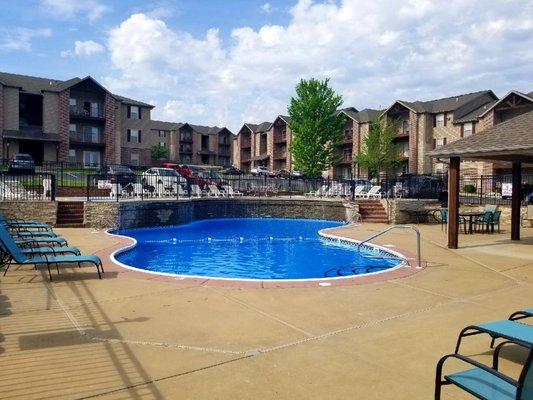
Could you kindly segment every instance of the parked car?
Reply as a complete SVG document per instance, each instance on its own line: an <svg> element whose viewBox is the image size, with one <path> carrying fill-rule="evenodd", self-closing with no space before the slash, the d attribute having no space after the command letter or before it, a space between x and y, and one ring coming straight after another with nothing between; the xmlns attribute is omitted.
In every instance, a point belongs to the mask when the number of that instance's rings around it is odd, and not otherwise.
<svg viewBox="0 0 533 400"><path fill-rule="evenodd" d="M268 176L270 174L267 167L265 166L256 166L251 169L251 174L255 176L259 176L264 175Z"/></svg>
<svg viewBox="0 0 533 400"><path fill-rule="evenodd" d="M365 187L365 191L371 188L372 187L372 183L368 180L362 179L355 179L354 182L354 187L360 186L364 186Z"/></svg>
<svg viewBox="0 0 533 400"><path fill-rule="evenodd" d="M284 169L282 169L278 171L277 172L275 175L276 177L281 178L287 179L291 177L291 176L290 172Z"/></svg>
<svg viewBox="0 0 533 400"><path fill-rule="evenodd" d="M305 178L305 174L299 171L292 171L292 173L291 175L293 179L301 179Z"/></svg>
<svg viewBox="0 0 533 400"><path fill-rule="evenodd" d="M13 158L9 161L8 168L8 172L13 173L22 173L31 174L35 173L35 165L34 161L30 155L26 154L15 154Z"/></svg>
<svg viewBox="0 0 533 400"><path fill-rule="evenodd" d="M235 167L232 166L222 170L222 174L227 175L242 175L243 173L244 172Z"/></svg>
<svg viewBox="0 0 533 400"><path fill-rule="evenodd" d="M108 180L112 183L118 183L123 186L125 186L128 184L132 184L136 182L136 176L130 168L126 166L118 165L108 165L106 166L102 166L99 171L99 175L103 175Z"/></svg>
<svg viewBox="0 0 533 400"><path fill-rule="evenodd" d="M182 184L186 184L186 179L179 174L175 169L169 168L151 168L143 172L141 180L143 186L151 186L156 187L156 185L162 185L166 188L169 189L173 188L176 183Z"/></svg>

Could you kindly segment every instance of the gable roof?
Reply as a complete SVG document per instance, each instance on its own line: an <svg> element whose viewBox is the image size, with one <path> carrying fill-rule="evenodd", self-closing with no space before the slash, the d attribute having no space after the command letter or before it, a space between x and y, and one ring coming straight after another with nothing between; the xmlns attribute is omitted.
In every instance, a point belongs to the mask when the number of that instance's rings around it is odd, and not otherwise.
<svg viewBox="0 0 533 400"><path fill-rule="evenodd" d="M523 93L518 91L510 91L504 96L500 99L492 104L492 106L483 112L480 116L480 117L484 115L501 103L508 97L513 94L521 97L529 101L533 102L533 92L526 94Z"/></svg>
<svg viewBox="0 0 533 400"><path fill-rule="evenodd" d="M438 149L428 153L431 157L460 157L467 158L494 157L494 159L502 159L519 155L533 158L533 111L530 111L491 127L479 133L458 140L450 143Z"/></svg>
<svg viewBox="0 0 533 400"><path fill-rule="evenodd" d="M403 100L397 100L388 108L382 113L382 115L391 109L395 104L399 104L417 113L432 113L434 114L439 113L452 112L481 97L487 97L487 102L491 99L497 99L496 95L490 90L481 91L458 95L449 97L426 101L418 101L410 102Z"/></svg>
<svg viewBox="0 0 533 400"><path fill-rule="evenodd" d="M483 105L466 114L461 117L456 119L453 123L457 124L477 121L478 119L482 115L497 102L497 100L493 100L493 101L486 103Z"/></svg>
<svg viewBox="0 0 533 400"><path fill-rule="evenodd" d="M150 122L150 129L155 130L167 130L169 131L178 129L184 125L183 123L168 122L164 121L152 120Z"/></svg>
<svg viewBox="0 0 533 400"><path fill-rule="evenodd" d="M224 133L226 131L230 133L231 133L231 131L225 127L221 127L215 126L212 127L208 126L197 125L189 124L192 129L199 133L211 135Z"/></svg>
<svg viewBox="0 0 533 400"><path fill-rule="evenodd" d="M245 123L243 127L245 126L254 133L260 133L265 132L272 126L272 122L263 122L259 124Z"/></svg>
<svg viewBox="0 0 533 400"><path fill-rule="evenodd" d="M362 110L357 113L359 123L367 123L382 114L383 110L369 109L367 108Z"/></svg>
<svg viewBox="0 0 533 400"><path fill-rule="evenodd" d="M97 81L90 76L83 78L77 77L64 81L54 79L0 72L0 84L7 86L16 87L26 93L40 95L44 92L60 92L69 88L85 80L90 79L97 85L102 88L105 92L109 93L116 99L126 104L134 105L151 108L155 107L149 104L111 93Z"/></svg>

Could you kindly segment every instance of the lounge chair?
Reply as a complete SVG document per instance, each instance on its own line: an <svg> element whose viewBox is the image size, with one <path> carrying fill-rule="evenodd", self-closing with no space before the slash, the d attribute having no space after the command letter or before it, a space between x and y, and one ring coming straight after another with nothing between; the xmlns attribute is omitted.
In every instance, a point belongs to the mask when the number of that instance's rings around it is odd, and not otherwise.
<svg viewBox="0 0 533 400"><path fill-rule="evenodd" d="M209 191L207 192L209 196L218 197L222 197L223 195L223 193L219 190L217 186L213 184L212 184L208 186Z"/></svg>
<svg viewBox="0 0 533 400"><path fill-rule="evenodd" d="M525 223L528 222L530 227L533 225L533 205L527 205L526 212L521 214L521 226L524 227L525 227Z"/></svg>
<svg viewBox="0 0 533 400"><path fill-rule="evenodd" d="M533 317L533 308L528 308L530 309L526 309L517 311L510 315L509 320L515 321L521 319Z"/></svg>
<svg viewBox="0 0 533 400"><path fill-rule="evenodd" d="M14 237L13 239L17 244L22 245L32 244L45 245L49 245L68 246L67 242L64 238L60 237L32 237L20 238Z"/></svg>
<svg viewBox="0 0 533 400"><path fill-rule="evenodd" d="M41 237L52 238L57 237L57 234L51 231L39 231L24 229L16 228L18 229L15 229L10 232L14 237L25 238L36 238ZM9 227L4 225L7 231Z"/></svg>
<svg viewBox="0 0 533 400"><path fill-rule="evenodd" d="M80 268L82 263L93 263L97 269L99 278L101 279L101 275L100 268L102 272L104 272L102 262L100 258L94 255L72 255L50 256L42 252L40 257L28 257L28 255L23 253L22 250L13 239L8 231L2 226L0 226L0 241L10 257L10 261L7 264L4 276L13 262L20 265L31 265L35 266L41 264L46 264L48 270L50 281L52 281L52 277L50 267L51 264L55 264L58 274L59 272L58 264L77 264Z"/></svg>
<svg viewBox="0 0 533 400"><path fill-rule="evenodd" d="M202 191L199 185L191 185L191 197L202 197Z"/></svg>
<svg viewBox="0 0 533 400"><path fill-rule="evenodd" d="M18 228L29 229L46 230L48 231L52 229L50 225L38 222L39 221L29 221L10 219L6 219L4 215L0 212L0 223L2 223L9 227Z"/></svg>
<svg viewBox="0 0 533 400"><path fill-rule="evenodd" d="M306 196L318 197L321 196L328 191L328 185L322 185L320 188L314 191L315 190L308 191L310 192L305 193L305 197Z"/></svg>
<svg viewBox="0 0 533 400"><path fill-rule="evenodd" d="M372 186L369 191L368 191L364 197L367 198L381 198L382 196L380 190L381 192L381 186Z"/></svg>
<svg viewBox="0 0 533 400"><path fill-rule="evenodd" d="M175 183L173 186L173 190L174 194L177 194L177 196L182 197L188 197L188 194L183 188L180 184Z"/></svg>
<svg viewBox="0 0 533 400"><path fill-rule="evenodd" d="M488 334L491 338L491 348L494 344L494 341L498 338L509 340L528 348L533 346L533 326L512 320L501 320L481 324L471 325L464 328L460 333L456 344L455 353L459 353L460 345L463 337L481 334Z"/></svg>
<svg viewBox="0 0 533 400"><path fill-rule="evenodd" d="M27 243L32 247L24 247L19 244L19 246L23 254L28 255L30 258L34 256L38 256L43 254L54 255L63 255L67 254L76 255L81 255L80 251L77 247L71 246L60 247L46 246L36 246L32 243ZM8 254L7 249L0 242L0 252Z"/></svg>
<svg viewBox="0 0 533 400"><path fill-rule="evenodd" d="M228 197L243 196L243 195L240 191L234 190L232 186L228 185L226 185L222 187L226 193Z"/></svg>
<svg viewBox="0 0 533 400"><path fill-rule="evenodd" d="M479 399L494 400L528 400L533 399L533 349L529 349L529 353L523 367L518 380L513 379L503 374L499 371L497 362L500 348L501 350L502 345L513 342L503 342L494 353L493 364L492 368L470 358L457 354L450 354L443 357L439 360L436 370L435 389L435 400L440 400L442 386L453 384L464 390ZM453 358L473 366L473 368L447 375L442 380L442 371L444 363L448 358Z"/></svg>
<svg viewBox="0 0 533 400"><path fill-rule="evenodd" d="M123 192L121 184L116 183L112 183L111 186L111 188L109 196L111 198L119 198L117 197L123 194Z"/></svg>

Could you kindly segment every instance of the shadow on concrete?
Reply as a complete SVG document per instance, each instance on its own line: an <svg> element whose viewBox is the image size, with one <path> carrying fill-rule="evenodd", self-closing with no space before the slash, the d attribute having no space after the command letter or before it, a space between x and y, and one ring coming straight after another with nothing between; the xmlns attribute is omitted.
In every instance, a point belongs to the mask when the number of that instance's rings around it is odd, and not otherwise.
<svg viewBox="0 0 533 400"><path fill-rule="evenodd" d="M11 303L7 295L3 294L1 290L0 291L0 318L5 317L6 317L12 314L11 307ZM1 331L2 323L0 323L0 351L0 355L5 352L5 348L1 345L5 340L5 336L4 335Z"/></svg>

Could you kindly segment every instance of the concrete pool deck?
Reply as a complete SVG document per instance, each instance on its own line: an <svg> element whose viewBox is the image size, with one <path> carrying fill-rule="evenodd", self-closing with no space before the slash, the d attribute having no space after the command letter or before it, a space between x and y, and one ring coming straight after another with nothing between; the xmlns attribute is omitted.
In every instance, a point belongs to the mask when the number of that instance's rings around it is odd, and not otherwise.
<svg viewBox="0 0 533 400"><path fill-rule="evenodd" d="M157 276L147 277L109 267L109 261L105 261L106 272L104 280L98 280L94 268L64 269L51 285L44 270L34 271L28 268L13 268L0 281L0 399L56 398L149 399L424 399L433 398L435 362L443 355L452 352L459 330L468 324L506 318L514 310L533 306L533 228L523 229L523 241L512 243L509 239L509 227L504 225L502 234L482 235L460 235L460 250L445 249L446 236L438 225L422 225L422 257L428 261L428 267L413 275L383 282L352 286L287 288L228 287L212 286L202 281L166 281ZM74 245L79 246L84 253L98 253L113 248L119 239L93 232L89 229L56 229ZM462 352L489 364L489 337L478 336L465 339ZM510 347L503 355L502 371L516 377L525 352ZM415 242L411 233L400 231L378 239L377 244L392 244L413 251ZM362 239L386 227L378 223L343 229L343 236ZM468 399L467 394L445 386L443 399ZM463 367L450 362L448 371Z"/></svg>

